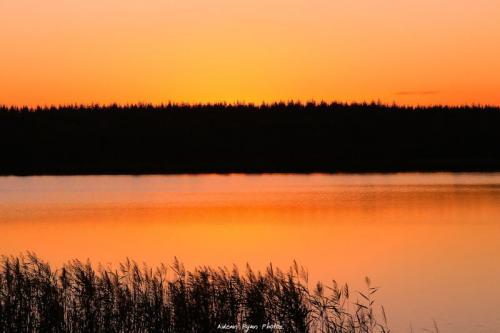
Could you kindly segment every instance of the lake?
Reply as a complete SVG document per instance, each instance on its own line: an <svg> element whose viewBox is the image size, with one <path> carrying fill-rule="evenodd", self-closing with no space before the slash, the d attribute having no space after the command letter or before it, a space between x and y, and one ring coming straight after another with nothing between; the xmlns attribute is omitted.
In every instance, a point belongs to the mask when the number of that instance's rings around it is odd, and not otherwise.
<svg viewBox="0 0 500 333"><path fill-rule="evenodd" d="M171 263L175 255L189 268L201 265L238 265L242 270L247 262L258 270L270 263L285 269L295 260L308 269L311 280L348 282L352 288L362 290L365 275L381 288L377 301L385 306L391 326L395 332L410 332L410 324L417 333L432 326L432 319L436 320L442 332L500 332L500 173L440 173L430 174L405 173L401 174L333 175L229 175L0 177L0 253L7 255L32 251L56 266L74 258L112 265L128 257L152 266L162 262Z"/></svg>

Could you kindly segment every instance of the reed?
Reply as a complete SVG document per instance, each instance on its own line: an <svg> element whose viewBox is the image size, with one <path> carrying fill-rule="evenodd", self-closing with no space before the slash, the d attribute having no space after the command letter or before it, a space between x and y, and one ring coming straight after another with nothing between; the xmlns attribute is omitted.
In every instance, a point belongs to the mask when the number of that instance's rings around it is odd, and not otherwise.
<svg viewBox="0 0 500 333"><path fill-rule="evenodd" d="M339 285L334 281L328 286L318 283L310 290L307 272L295 262L286 272L269 265L265 272L255 272L248 266L243 274L236 266L231 269L223 268L200 267L188 272L177 259L171 266L163 265L153 268L138 265L135 261L127 260L115 269L101 266L95 268L88 262L73 260L56 271L32 253L15 257L2 257L0 271L0 332L241 332L287 332L384 333L389 331L384 310L380 319L376 315L374 296L378 289L371 286L368 278L366 292L352 293L347 285Z"/></svg>

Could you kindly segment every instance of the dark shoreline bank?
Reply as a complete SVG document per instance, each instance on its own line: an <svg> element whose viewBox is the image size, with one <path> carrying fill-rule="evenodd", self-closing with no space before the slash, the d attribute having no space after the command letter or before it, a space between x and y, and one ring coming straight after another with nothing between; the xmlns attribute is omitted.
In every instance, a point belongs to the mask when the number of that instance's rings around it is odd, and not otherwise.
<svg viewBox="0 0 500 333"><path fill-rule="evenodd" d="M449 172L500 171L500 107L403 107L374 104L315 104L279 103L261 106L245 105L188 105L73 106L54 108L14 108L0 107L0 175L50 175L141 174L258 173L334 173Z"/></svg>
<svg viewBox="0 0 500 333"><path fill-rule="evenodd" d="M126 176L171 175L208 175L215 174L220 175L243 174L253 175L276 174L295 174L299 175L320 174L383 174L406 173L485 173L500 172L500 163L484 164L474 163L473 166L466 166L456 167L456 164L450 162L445 166L438 168L434 166L427 168L422 166L409 168L404 167L370 168L357 168L352 166L343 168L337 168L325 169L321 168L309 169L295 169L291 168L275 170L264 169L260 170L256 169L235 168L221 169L211 169L195 170L189 166L182 169L150 168L132 169L118 168L110 170L101 168L89 170L76 167L67 169L61 171L56 168L52 168L47 170L0 170L0 177L7 177L11 176L20 177L45 176Z"/></svg>

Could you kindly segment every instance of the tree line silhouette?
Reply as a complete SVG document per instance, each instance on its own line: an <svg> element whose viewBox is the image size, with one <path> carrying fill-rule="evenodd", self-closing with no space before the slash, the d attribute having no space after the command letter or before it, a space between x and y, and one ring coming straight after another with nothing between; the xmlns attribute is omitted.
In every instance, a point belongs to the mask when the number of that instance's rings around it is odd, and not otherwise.
<svg viewBox="0 0 500 333"><path fill-rule="evenodd" d="M42 107L29 108L0 106L0 174L111 174L235 172L383 172L398 171L475 171L500 170L500 108L491 106L458 106L408 107L375 103L291 103L257 104L227 104L105 105Z"/></svg>

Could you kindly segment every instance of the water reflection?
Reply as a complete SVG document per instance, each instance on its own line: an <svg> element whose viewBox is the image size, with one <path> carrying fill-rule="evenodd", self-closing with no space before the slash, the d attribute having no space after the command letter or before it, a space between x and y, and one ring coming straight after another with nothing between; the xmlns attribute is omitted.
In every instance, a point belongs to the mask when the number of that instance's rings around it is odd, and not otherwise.
<svg viewBox="0 0 500 333"><path fill-rule="evenodd" d="M178 257L189 267L200 265L243 265L247 262L260 269L270 262L286 268L295 258L309 269L311 278L327 281L332 277L358 285L367 274L383 288L381 301L386 305L394 329L406 331L411 319L416 329L429 324L432 317L439 321L443 332L490 332L500 328L496 313L500 303L500 268L496 264L500 258L500 174L397 174L393 175L320 175L142 176L52 177L0 177L0 253L13 254L30 250L58 265L71 258L90 259L94 262L113 263L129 256L152 265Z"/></svg>

